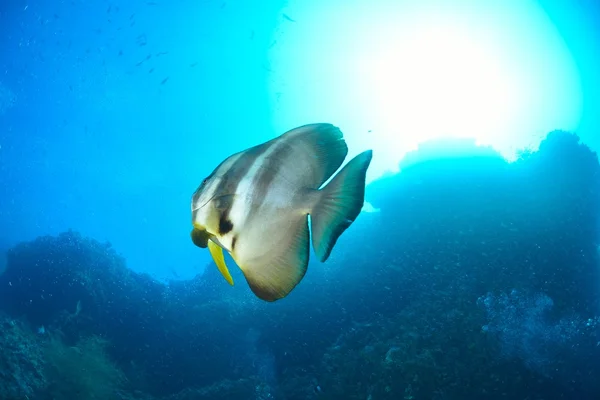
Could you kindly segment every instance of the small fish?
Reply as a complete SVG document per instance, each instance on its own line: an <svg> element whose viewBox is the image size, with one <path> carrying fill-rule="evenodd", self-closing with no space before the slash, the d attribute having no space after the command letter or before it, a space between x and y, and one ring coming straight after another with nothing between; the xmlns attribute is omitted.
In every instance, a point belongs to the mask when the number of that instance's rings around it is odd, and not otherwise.
<svg viewBox="0 0 600 400"><path fill-rule="evenodd" d="M306 272L309 259L310 239L308 219L310 214L313 248L321 262L326 261L339 237L359 215L364 202L365 176L372 158L372 151L368 150L356 156L343 167L326 186L321 187L340 167L347 155L348 149L340 129L330 124L318 123L295 128L269 141L228 157L204 180L192 196L191 207L193 228L191 234L192 242L199 247L208 248L220 272L232 286L233 280L224 260L223 250L227 251L242 271L251 289L257 297L267 301L274 301L287 296L302 279Z"/></svg>
<svg viewBox="0 0 600 400"><path fill-rule="evenodd" d="M164 85L169 79L169 77L164 78L161 82L160 85Z"/></svg>
<svg viewBox="0 0 600 400"><path fill-rule="evenodd" d="M146 58L142 60L135 64L136 67L139 67L140 66L145 62L151 59L152 55L150 54L149 54L145 57Z"/></svg>
<svg viewBox="0 0 600 400"><path fill-rule="evenodd" d="M283 18L291 22L295 22L297 21L293 19L286 14L283 14Z"/></svg>

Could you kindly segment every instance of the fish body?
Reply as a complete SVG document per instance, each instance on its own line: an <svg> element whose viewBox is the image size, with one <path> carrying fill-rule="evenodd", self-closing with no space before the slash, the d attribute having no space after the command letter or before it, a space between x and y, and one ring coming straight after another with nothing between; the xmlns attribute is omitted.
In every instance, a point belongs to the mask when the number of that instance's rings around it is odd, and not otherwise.
<svg viewBox="0 0 600 400"><path fill-rule="evenodd" d="M357 217L364 203L365 175L372 158L371 149L360 154L350 161L323 187L343 163L348 151L342 132L334 125L321 123L300 126L264 143L232 155L223 161L201 184L192 197L191 207L193 229L191 233L192 241L199 247L209 249L218 268L229 283L234 284L223 257L223 250L228 252L242 271L252 291L262 300L273 301L286 297L305 275L309 259L311 232L313 248L320 261L325 262L339 237Z"/></svg>

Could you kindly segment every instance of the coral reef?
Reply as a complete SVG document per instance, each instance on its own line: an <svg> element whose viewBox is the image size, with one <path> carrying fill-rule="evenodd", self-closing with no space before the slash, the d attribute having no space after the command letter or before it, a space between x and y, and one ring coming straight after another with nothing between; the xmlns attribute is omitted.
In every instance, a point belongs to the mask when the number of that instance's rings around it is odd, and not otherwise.
<svg viewBox="0 0 600 400"><path fill-rule="evenodd" d="M110 359L105 350L109 343L97 336L91 336L79 340L75 346L68 346L64 344L59 335L55 335L48 340L45 346L44 354L46 362L45 374L48 381L48 392L53 400L65 400L72 399L74 395L81 400L95 400L115 398L124 383L125 377L119 369Z"/></svg>
<svg viewBox="0 0 600 400"><path fill-rule="evenodd" d="M273 398L270 388L259 380L254 377L250 378L243 378L235 380L223 380L202 388L196 389L188 388L174 395L164 398L164 400L202 400L206 399L217 400L267 400Z"/></svg>
<svg viewBox="0 0 600 400"><path fill-rule="evenodd" d="M108 398L138 400L246 399L251 400L417 399L598 398L600 387L594 378L600 373L598 310L600 198L600 165L596 156L571 133L551 132L536 152L523 152L519 160L510 164L490 149L459 141L449 155L439 154L439 145L428 144L406 157L401 173L371 184L367 191L368 200L381 211L362 215L344 236L326 266L312 263L302 284L284 301L271 304L258 301L245 285L226 286L213 266L193 280L162 283L128 269L125 262L110 246L71 232L38 238L8 250L6 270L0 275L0 309L11 317L1 321L3 352L0 356L0 398L35 398L36 392L56 398ZM45 326L45 334L32 334L26 326ZM76 372L75 365L90 365Z"/></svg>
<svg viewBox="0 0 600 400"><path fill-rule="evenodd" d="M0 398L7 400L32 399L46 387L46 379L44 375L45 358L43 356L43 345L40 339L22 322L0 314Z"/></svg>

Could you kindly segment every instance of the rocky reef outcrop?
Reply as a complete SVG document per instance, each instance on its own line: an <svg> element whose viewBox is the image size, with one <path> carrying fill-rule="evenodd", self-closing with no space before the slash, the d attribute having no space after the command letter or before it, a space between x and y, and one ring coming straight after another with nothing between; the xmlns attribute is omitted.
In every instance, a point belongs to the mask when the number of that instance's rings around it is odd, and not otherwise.
<svg viewBox="0 0 600 400"><path fill-rule="evenodd" d="M133 273L111 245L86 238L73 231L20 244L8 250L6 269L0 276L0 398L82 398L90 393L96 398L185 400L200 399L345 399L418 399L593 398L600 390L595 378L600 371L598 312L600 193L600 167L597 156L571 133L553 132L543 141L538 152L523 152L518 160L510 164L492 150L461 141L453 144L462 151L449 154L440 149L447 144L427 144L405 158L401 173L370 184L366 197L379 212L363 214L341 240L327 265L312 263L304 282L285 300L271 304L258 301L245 285L227 286L212 265L205 273L189 281L158 282L148 275ZM88 374L77 375L69 365L85 364ZM59 388L55 382L72 382Z"/></svg>

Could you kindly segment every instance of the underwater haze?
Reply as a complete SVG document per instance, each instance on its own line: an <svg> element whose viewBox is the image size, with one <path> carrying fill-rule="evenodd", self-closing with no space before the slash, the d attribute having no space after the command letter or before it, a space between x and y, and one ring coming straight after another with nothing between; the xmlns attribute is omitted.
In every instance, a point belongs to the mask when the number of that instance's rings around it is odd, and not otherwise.
<svg viewBox="0 0 600 400"><path fill-rule="evenodd" d="M238 1L232 0L128 1L94 0L41 1L9 0L0 3L0 399L242 400L600 399L600 162L600 8L594 1L535 0L404 0ZM298 126L328 122L341 129L349 149L346 161L370 149L374 154L366 175L365 203L359 216L340 237L325 264L312 252L307 274L288 296L272 303L257 299L232 256L225 256L234 285L223 279L209 252L192 243L192 194L228 156L272 139ZM267 250L276 238L267 235L254 240Z"/></svg>

